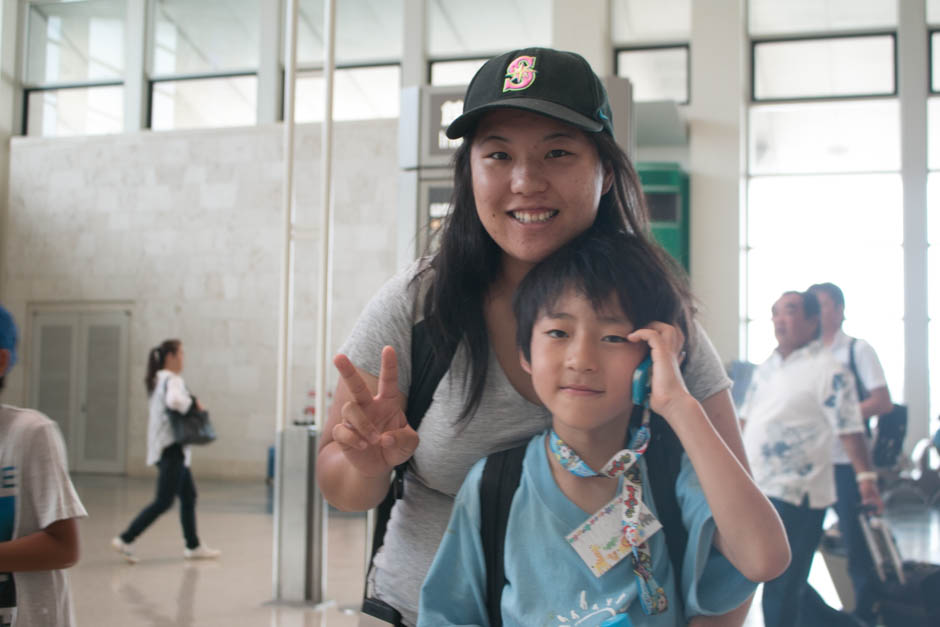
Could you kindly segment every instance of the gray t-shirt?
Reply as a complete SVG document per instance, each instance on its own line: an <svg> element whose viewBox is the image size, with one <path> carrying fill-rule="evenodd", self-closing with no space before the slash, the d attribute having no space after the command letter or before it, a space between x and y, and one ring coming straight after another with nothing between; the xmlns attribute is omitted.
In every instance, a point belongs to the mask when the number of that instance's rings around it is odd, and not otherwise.
<svg viewBox="0 0 940 627"><path fill-rule="evenodd" d="M545 408L528 402L512 386L491 349L484 391L478 409L467 421L457 423L465 398L465 383L470 380L469 351L461 344L448 371L442 379L419 429L420 442L405 474L404 496L396 503L370 578L370 595L388 603L400 612L405 623L412 625L416 622L420 589L447 526L454 498L471 466L478 460L495 452L521 444L551 425L551 415ZM419 260L388 281L366 307L340 351L348 356L356 366L378 377L381 351L385 345L393 346L398 357L400 391L407 396L411 378L410 345L413 325L421 319L422 299L432 272L425 272L419 281L411 281L426 260ZM695 347L685 368L684 377L692 396L701 400L729 387L731 383L724 371L717 353L703 330L699 328Z"/></svg>

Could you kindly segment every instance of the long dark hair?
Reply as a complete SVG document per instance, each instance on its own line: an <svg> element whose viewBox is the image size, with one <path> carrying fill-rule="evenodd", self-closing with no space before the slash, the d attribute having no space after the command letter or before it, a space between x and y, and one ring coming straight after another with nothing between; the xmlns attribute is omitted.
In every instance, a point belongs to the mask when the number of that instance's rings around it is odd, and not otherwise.
<svg viewBox="0 0 940 627"><path fill-rule="evenodd" d="M148 396L152 394L156 385L156 374L159 370L164 369L166 358L170 353L174 355L178 352L181 342L177 339L167 339L157 346L151 349L148 354L146 375L144 381L148 392Z"/></svg>
<svg viewBox="0 0 940 627"><path fill-rule="evenodd" d="M445 356L449 347L465 340L470 354L470 377L466 384L466 400L458 421L466 420L479 405L485 385L489 355L488 339L483 309L486 293L499 274L501 266L501 250L484 228L478 216L473 194L470 155L475 129L465 134L463 142L454 155L454 187L451 203L452 210L442 225L439 250L433 255L430 266L434 274L424 306L424 316L434 350ZM623 233L635 236L638 246L647 254L674 268L679 268L652 239L649 230L648 211L638 177L627 156L611 136L603 132L585 134L595 145L601 163L610 169L613 175L612 187L601 197L595 222L588 230L604 233ZM678 286L684 297L691 297L683 283Z"/></svg>

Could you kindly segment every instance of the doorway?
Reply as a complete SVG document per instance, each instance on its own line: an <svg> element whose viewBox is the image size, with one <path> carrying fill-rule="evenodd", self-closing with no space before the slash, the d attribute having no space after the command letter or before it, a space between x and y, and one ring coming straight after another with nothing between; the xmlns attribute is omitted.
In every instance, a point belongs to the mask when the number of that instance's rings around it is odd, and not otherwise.
<svg viewBox="0 0 940 627"><path fill-rule="evenodd" d="M125 426L127 422L127 394L128 352L130 311L113 309L72 311L33 309L31 313L31 351L29 404L57 422L66 442L70 471L121 474L125 471Z"/></svg>

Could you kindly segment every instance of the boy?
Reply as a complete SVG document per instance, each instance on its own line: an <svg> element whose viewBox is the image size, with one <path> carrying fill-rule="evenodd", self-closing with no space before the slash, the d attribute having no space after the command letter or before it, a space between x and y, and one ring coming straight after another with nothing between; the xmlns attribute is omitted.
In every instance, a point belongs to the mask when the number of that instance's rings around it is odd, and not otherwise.
<svg viewBox="0 0 940 627"><path fill-rule="evenodd" d="M755 590L755 582L774 578L787 566L790 551L778 516L710 424L701 407L685 389L676 356L683 339L675 324L688 329L688 306L666 262L643 252L630 235L582 235L531 270L520 285L514 301L521 364L531 375L536 394L552 414L552 429L531 439L526 446L521 479L512 498L504 540L504 582L500 610L503 625L598 625L613 617L632 625L695 625L698 616L730 613L741 606ZM486 460L474 465L457 497L450 523L422 589L418 625L488 625L486 574L480 534L480 481ZM632 402L630 381L648 354L653 361L649 407L666 420L685 449L674 491L688 536L680 575L674 574L651 492L644 452L662 442L649 439L649 412ZM629 434L630 447L622 449Z"/></svg>
<svg viewBox="0 0 940 627"><path fill-rule="evenodd" d="M0 627L69 627L74 624L66 569L77 563L79 552L77 519L87 515L69 478L62 438L55 423L39 412L0 404ZM0 305L0 391L5 375L16 361L17 330L11 314Z"/></svg>

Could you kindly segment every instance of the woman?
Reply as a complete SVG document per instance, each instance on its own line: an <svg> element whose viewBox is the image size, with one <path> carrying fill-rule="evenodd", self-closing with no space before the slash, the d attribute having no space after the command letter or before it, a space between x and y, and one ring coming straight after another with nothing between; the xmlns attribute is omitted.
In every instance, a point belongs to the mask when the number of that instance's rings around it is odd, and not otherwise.
<svg viewBox="0 0 940 627"><path fill-rule="evenodd" d="M548 426L551 415L539 404L529 376L521 368L517 354L512 295L529 268L587 229L635 232L650 256L665 254L649 239L647 214L637 176L623 151L616 145L606 91L586 61L576 54L535 48L506 53L485 63L468 87L463 113L447 129L448 137L465 139L456 154L453 209L442 230L440 251L389 280L366 308L335 362L342 375L323 433L317 467L318 484L329 502L343 510L366 510L379 504L389 488L389 471L410 457L403 497L396 504L369 579L368 595L393 607L405 624L415 624L420 587L447 524L454 497L472 463L491 453L520 444ZM686 383L735 455L746 465L726 375L709 340L694 328L685 329L689 355L683 371ZM433 345L443 350L453 339L460 342L449 369L439 384L418 433L404 423L405 394L411 381L410 346L412 326L422 318L427 322Z"/></svg>
<svg viewBox="0 0 940 627"><path fill-rule="evenodd" d="M202 544L197 536L195 512L196 491L190 468L191 454L190 447L175 443L166 410L170 408L185 414L193 404L202 411L203 406L187 389L181 375L184 362L184 350L180 340L168 339L149 352L145 382L149 398L148 444L147 464L159 467L155 499L139 513L124 532L112 539L112 547L130 563L136 563L137 559L130 545L162 514L172 507L174 499L178 494L180 501L180 519L185 540L184 557L188 559L210 559L219 557L222 552Z"/></svg>

